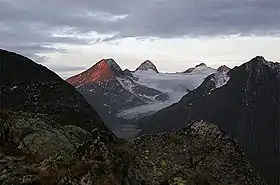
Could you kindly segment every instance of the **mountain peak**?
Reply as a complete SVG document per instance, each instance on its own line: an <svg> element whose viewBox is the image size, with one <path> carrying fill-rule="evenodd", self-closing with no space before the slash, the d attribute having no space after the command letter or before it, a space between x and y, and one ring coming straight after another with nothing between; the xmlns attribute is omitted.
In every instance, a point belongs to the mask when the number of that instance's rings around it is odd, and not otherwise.
<svg viewBox="0 0 280 185"><path fill-rule="evenodd" d="M260 66L258 67L265 65L271 67L273 66L271 65L277 65L277 63L272 62L268 61L262 56L257 56L251 59L251 60L244 64L244 65L251 66ZM279 66L279 63L278 64Z"/></svg>
<svg viewBox="0 0 280 185"><path fill-rule="evenodd" d="M114 72L121 73L122 71L121 67L116 63L114 59L110 58L106 59L103 59L99 62L106 62Z"/></svg>
<svg viewBox="0 0 280 185"><path fill-rule="evenodd" d="M218 72L222 73L226 73L231 69L225 65L223 65L221 66L217 69Z"/></svg>
<svg viewBox="0 0 280 185"><path fill-rule="evenodd" d="M268 70L269 71L279 77L280 77L280 64L276 62L272 62L265 60L265 58L261 56L257 56L241 66L245 67L245 71L255 74L258 76L259 76L262 74L267 74Z"/></svg>
<svg viewBox="0 0 280 185"><path fill-rule="evenodd" d="M122 72L122 71L118 64L112 59L102 59L97 63L87 70L81 73L67 79L67 82L75 86L83 85L91 83L100 83L104 81L109 81L114 79L115 77L115 75L119 76Z"/></svg>
<svg viewBox="0 0 280 185"><path fill-rule="evenodd" d="M137 71L138 70L142 70L146 71L150 69L156 72L157 73L159 73L156 67L150 60L147 60L143 62L136 70Z"/></svg>
<svg viewBox="0 0 280 185"><path fill-rule="evenodd" d="M262 56L258 56L254 57L251 61L259 61L263 62L266 61L264 57Z"/></svg>
<svg viewBox="0 0 280 185"><path fill-rule="evenodd" d="M201 63L197 65L196 64L195 68L198 67L204 66L207 67L205 63Z"/></svg>
<svg viewBox="0 0 280 185"><path fill-rule="evenodd" d="M201 63L199 64L194 67L188 69L183 73L190 73L194 71L196 69L202 67L206 67L208 66L204 63Z"/></svg>

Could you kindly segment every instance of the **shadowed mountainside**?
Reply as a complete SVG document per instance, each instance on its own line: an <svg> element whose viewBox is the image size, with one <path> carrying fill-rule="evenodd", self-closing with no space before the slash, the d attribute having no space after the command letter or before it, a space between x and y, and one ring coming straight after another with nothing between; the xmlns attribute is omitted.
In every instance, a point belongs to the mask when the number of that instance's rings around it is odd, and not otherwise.
<svg viewBox="0 0 280 185"><path fill-rule="evenodd" d="M280 107L280 64L266 61L263 57L256 57L248 62L231 70L227 73L230 78L226 84L219 88L215 88L215 76L211 75L204 81L200 87L184 96L180 102L160 111L147 119L139 121L139 125L143 129L143 133L170 131L174 129L183 127L187 123L197 120L204 120L216 124L227 133L237 139L238 143L245 149L245 152L261 174L265 178L269 184L277 184L279 179L279 141Z"/></svg>

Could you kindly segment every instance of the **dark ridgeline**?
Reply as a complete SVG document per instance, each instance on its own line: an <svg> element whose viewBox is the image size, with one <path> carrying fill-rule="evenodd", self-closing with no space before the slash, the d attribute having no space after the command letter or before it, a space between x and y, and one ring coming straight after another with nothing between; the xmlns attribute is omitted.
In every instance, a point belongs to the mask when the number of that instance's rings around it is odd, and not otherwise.
<svg viewBox="0 0 280 185"><path fill-rule="evenodd" d="M53 72L45 67L34 62L27 58L20 55L2 50L0 50L1 74L0 73L1 87L1 100L0 109L8 109L16 111L29 111L43 114L62 125L75 125L90 131L96 127L107 129L106 128L99 116L84 99L82 95L75 90L75 88L66 82Z"/></svg>
<svg viewBox="0 0 280 185"><path fill-rule="evenodd" d="M228 74L230 78L227 84L215 90L215 82L212 74L202 83L200 87L184 96L180 102L162 110L148 118L141 120L138 122L144 133L154 133L166 131L170 131L174 129L180 128L184 125L195 120L204 120L215 124L232 136L240 143L241 147L245 149L245 153L253 163L264 179L270 184L278 185L279 175L279 140L280 106L280 64L266 61L263 57L255 57L250 61L229 71Z"/></svg>

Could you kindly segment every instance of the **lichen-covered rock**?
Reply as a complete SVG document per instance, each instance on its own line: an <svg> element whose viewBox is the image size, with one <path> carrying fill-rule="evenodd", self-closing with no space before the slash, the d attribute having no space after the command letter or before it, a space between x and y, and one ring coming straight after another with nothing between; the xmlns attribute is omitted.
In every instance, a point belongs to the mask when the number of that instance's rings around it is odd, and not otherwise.
<svg viewBox="0 0 280 185"><path fill-rule="evenodd" d="M132 139L126 149L135 155L129 170L130 176L136 177L136 182L139 184L203 184L208 185L216 184L222 185L226 184L251 185L260 185L265 184L256 173L253 168L244 156L243 152L234 140L223 133L214 125L201 122L197 122L181 130L170 133L148 134Z"/></svg>
<svg viewBox="0 0 280 185"><path fill-rule="evenodd" d="M139 70L145 70L143 71L151 70L156 71L154 72L159 73L156 67L151 61L147 60L142 63L141 64L136 70L136 71Z"/></svg>
<svg viewBox="0 0 280 185"><path fill-rule="evenodd" d="M59 153L62 155L70 157L70 156L74 151L75 146L74 144L75 140L72 139L68 133L66 128L55 123L42 116L34 115L27 113L17 113L1 111L0 113L1 127L1 133L0 138L4 141L11 143L17 144L17 147L23 151L37 156L41 158L45 158L51 156L56 155Z"/></svg>
<svg viewBox="0 0 280 185"><path fill-rule="evenodd" d="M96 129L90 133L76 126L63 126L56 123L43 116L30 113L6 111L0 110L0 117L0 184L85 184L124 184L127 177L128 162L125 159L125 154L115 149L113 144L108 141L106 130Z"/></svg>

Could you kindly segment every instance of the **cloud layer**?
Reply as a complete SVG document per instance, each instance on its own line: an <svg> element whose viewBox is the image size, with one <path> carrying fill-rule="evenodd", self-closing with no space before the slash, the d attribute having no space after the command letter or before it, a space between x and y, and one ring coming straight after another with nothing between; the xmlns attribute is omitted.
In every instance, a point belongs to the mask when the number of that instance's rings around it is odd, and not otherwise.
<svg viewBox="0 0 280 185"><path fill-rule="evenodd" d="M199 0L131 0L59 0L61 1L53 0L44 1L32 0L0 0L0 47L25 54L34 58L39 57L36 53L57 52L55 51L63 52L55 45L60 44L92 44L98 42L130 37L143 38L148 38L152 37L161 38L196 37L205 36L226 36L234 34L247 35L264 35L279 36L280 32L280 0L274 0Z"/></svg>

